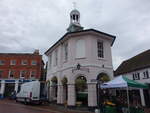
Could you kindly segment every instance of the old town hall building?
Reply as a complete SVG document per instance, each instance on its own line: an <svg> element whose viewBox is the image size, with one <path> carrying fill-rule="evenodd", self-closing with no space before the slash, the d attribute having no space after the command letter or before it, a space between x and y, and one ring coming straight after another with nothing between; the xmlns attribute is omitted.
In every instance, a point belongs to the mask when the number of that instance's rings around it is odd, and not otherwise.
<svg viewBox="0 0 150 113"><path fill-rule="evenodd" d="M47 81L48 83L49 81L49 101L57 102L57 104L62 104L66 103L68 106L72 107L77 105L78 104L85 105L89 107L96 107L97 105L97 81L102 81L105 79L111 79L113 78L113 74L112 57L111 48L115 40L115 36L106 33L93 29L86 29L84 30L82 26L80 24L80 14L78 10L75 9L71 11L70 16L70 24L67 30L67 33L63 36L52 46L45 52L48 58Z"/></svg>

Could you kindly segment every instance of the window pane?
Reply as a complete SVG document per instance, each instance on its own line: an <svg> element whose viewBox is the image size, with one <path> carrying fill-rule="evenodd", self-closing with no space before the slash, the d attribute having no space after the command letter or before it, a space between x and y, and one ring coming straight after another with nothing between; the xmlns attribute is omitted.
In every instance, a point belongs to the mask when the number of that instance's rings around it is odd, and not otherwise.
<svg viewBox="0 0 150 113"><path fill-rule="evenodd" d="M97 51L98 57L103 58L104 58L103 43L104 42L98 41L97 44Z"/></svg>
<svg viewBox="0 0 150 113"><path fill-rule="evenodd" d="M28 72L24 70L20 72L20 77L22 78L23 77L24 78L27 73Z"/></svg>
<svg viewBox="0 0 150 113"><path fill-rule="evenodd" d="M133 80L140 80L140 73L134 73L133 76Z"/></svg>
<svg viewBox="0 0 150 113"><path fill-rule="evenodd" d="M37 62L34 60L32 60L31 65L37 65Z"/></svg>
<svg viewBox="0 0 150 113"><path fill-rule="evenodd" d="M28 61L27 63L27 60L22 60L22 65L27 65Z"/></svg>
<svg viewBox="0 0 150 113"><path fill-rule="evenodd" d="M9 77L14 77L15 71L14 70L10 70L9 73Z"/></svg>
<svg viewBox="0 0 150 113"><path fill-rule="evenodd" d="M36 75L36 71L31 71L30 76L31 77L35 77Z"/></svg>
<svg viewBox="0 0 150 113"><path fill-rule="evenodd" d="M10 65L16 65L16 60L11 60L10 63Z"/></svg>
<svg viewBox="0 0 150 113"><path fill-rule="evenodd" d="M0 65L4 65L5 63L5 61L4 60L0 60Z"/></svg>

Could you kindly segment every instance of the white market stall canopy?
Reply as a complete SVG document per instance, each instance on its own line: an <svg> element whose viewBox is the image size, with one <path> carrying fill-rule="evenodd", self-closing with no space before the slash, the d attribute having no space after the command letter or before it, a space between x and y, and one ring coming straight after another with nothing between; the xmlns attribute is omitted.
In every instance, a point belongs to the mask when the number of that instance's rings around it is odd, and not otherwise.
<svg viewBox="0 0 150 113"><path fill-rule="evenodd" d="M127 87L142 88L148 88L148 85L137 82L133 80L131 80L126 77L122 76L119 76L110 81L102 84L101 87L102 88L123 88Z"/></svg>

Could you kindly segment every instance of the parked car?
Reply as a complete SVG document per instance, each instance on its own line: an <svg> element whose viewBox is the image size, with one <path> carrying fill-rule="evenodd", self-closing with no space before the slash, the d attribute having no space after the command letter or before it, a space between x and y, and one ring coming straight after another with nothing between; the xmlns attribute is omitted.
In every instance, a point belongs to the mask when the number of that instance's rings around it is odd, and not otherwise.
<svg viewBox="0 0 150 113"><path fill-rule="evenodd" d="M32 103L39 104L43 102L43 101L47 101L47 97L44 88L45 90L44 86L45 88L45 83L41 83L40 81L33 81L31 82L25 83L21 85L19 93L17 93L16 97L16 101L23 102L26 104L28 103Z"/></svg>

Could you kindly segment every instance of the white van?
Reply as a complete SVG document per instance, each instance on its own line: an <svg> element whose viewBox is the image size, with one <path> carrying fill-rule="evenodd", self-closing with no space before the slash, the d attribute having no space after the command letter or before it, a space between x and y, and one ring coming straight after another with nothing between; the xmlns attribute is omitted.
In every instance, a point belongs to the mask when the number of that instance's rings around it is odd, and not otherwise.
<svg viewBox="0 0 150 113"><path fill-rule="evenodd" d="M43 96L43 92L45 92L41 89L44 89L42 87L42 83L41 83L38 81L31 81L33 82L29 82L22 84L20 89L19 93L17 93L16 97L16 101L24 102L25 104L30 103L41 103L42 102L42 98L44 97L46 100L46 94L45 97Z"/></svg>

